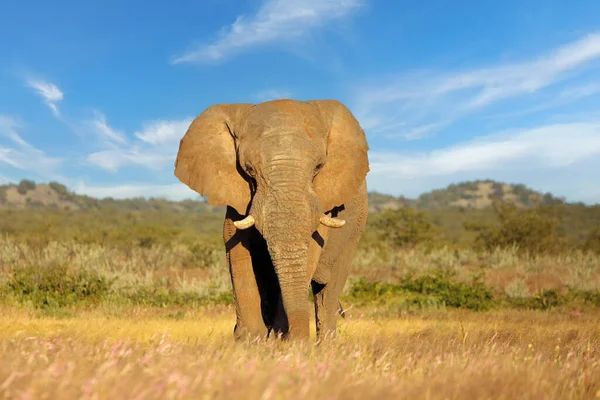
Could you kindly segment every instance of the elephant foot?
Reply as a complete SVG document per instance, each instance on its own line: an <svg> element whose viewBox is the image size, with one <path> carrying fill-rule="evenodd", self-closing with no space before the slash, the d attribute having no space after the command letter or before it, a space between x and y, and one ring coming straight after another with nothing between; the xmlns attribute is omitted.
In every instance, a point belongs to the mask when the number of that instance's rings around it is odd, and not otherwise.
<svg viewBox="0 0 600 400"><path fill-rule="evenodd" d="M257 327L251 328L247 327L243 327L237 324L236 323L233 334L236 341L249 341L262 340L268 337L268 331L266 327Z"/></svg>

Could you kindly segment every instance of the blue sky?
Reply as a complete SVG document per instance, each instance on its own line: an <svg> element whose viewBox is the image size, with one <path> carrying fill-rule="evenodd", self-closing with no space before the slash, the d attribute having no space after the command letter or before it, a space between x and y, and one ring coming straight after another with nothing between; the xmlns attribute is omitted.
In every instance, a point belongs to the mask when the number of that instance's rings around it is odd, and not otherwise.
<svg viewBox="0 0 600 400"><path fill-rule="evenodd" d="M0 17L0 159L0 184L27 178L42 182L56 179L75 191L101 197L161 196L173 199L192 198L196 195L173 176L173 165L179 142L192 118L214 103L257 102L283 97L305 100L335 98L347 105L360 121L369 139L371 168L367 181L370 190L411 197L459 181L488 178L525 185L575 201L600 204L600 1L571 2L552 0L459 1L307 0L205 0L172 2L144 1L25 1L4 3Z"/></svg>

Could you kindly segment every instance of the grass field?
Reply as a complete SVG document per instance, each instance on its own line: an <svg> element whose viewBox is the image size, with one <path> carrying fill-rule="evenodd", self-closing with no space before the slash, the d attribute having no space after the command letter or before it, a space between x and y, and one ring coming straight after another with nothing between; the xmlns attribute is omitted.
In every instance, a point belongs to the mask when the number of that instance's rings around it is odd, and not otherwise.
<svg viewBox="0 0 600 400"><path fill-rule="evenodd" d="M305 398L348 399L382 398L465 399L591 399L600 397L600 329L597 312L504 311L500 312L426 311L403 317L375 319L355 309L339 322L339 333L335 339L319 344L293 344L277 342L233 343L231 333L234 314L228 305L207 308L152 309L148 308L97 309L66 318L41 317L23 310L4 307L0 324L0 394L4 398L39 399L43 398L78 399L122 398L135 399L233 398L256 399L301 399Z"/></svg>
<svg viewBox="0 0 600 400"><path fill-rule="evenodd" d="M338 320L338 336L324 343L284 343L272 340L249 343L233 342L234 313L229 279L220 240L191 243L147 243L116 245L91 241L55 240L49 235L38 238L33 235L25 239L0 238L0 399L231 399L363 399L367 398L454 399L600 399L600 255L578 249L557 254L526 254L511 246L485 251L441 247L396 249L366 246L357 253L351 278L341 299L347 316Z"/></svg>

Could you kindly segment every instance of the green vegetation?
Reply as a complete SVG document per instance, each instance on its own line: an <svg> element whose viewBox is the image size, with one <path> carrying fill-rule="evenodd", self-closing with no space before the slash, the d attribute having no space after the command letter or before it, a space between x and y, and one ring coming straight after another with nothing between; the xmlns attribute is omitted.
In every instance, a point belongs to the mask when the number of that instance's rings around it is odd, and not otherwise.
<svg viewBox="0 0 600 400"><path fill-rule="evenodd" d="M565 203L548 195L537 195L523 186L498 184L489 180L452 185L446 192L435 191L415 201L374 193L370 193L372 212L358 252L350 281L343 296L350 304L392 313L425 308L460 308L477 310L600 306L600 207ZM217 304L233 302L222 238L223 208L212 207L200 201L174 202L141 199L121 200L107 199L99 200L73 194L57 181L46 185L24 180L17 186L1 186L3 199L14 199L18 190L31 201L0 209L0 302L48 311L104 305L142 305L156 307ZM485 208L461 206L461 198L474 205L490 203ZM66 203L53 203L41 195L53 196ZM414 207L420 203L429 203L430 208ZM45 207L32 207L34 200ZM516 202L505 202L507 196Z"/></svg>
<svg viewBox="0 0 600 400"><path fill-rule="evenodd" d="M489 250L499 247L503 248L515 246L521 251L536 254L558 252L562 250L565 245L559 236L557 229L560 223L560 210L553 206L541 206L529 209L519 210L512 204L498 203L494 208L498 221L498 225L483 225L475 223L466 223L466 228L478 232L475 241L475 246Z"/></svg>
<svg viewBox="0 0 600 400"><path fill-rule="evenodd" d="M64 264L47 266L42 268L32 265L14 269L5 285L4 293L17 299L22 302L30 302L35 308L59 308L80 303L97 302L107 295L112 282L92 271L70 271Z"/></svg>
<svg viewBox="0 0 600 400"><path fill-rule="evenodd" d="M362 277L352 283L344 299L358 306L377 305L392 306L397 309L441 307L463 308L477 310L486 310L490 308L493 296L492 290L483 283L479 277L474 277L471 282L461 282L452 280L454 273L436 271L431 274L415 277L411 274L402 277L398 283L380 282L370 282Z"/></svg>
<svg viewBox="0 0 600 400"><path fill-rule="evenodd" d="M565 203L547 195L536 195L524 187L484 181L461 184L412 200L371 193L370 217L341 300L346 316L338 320L338 337L315 347L269 340L262 343L233 343L231 337L235 316L231 286L222 237L223 209L192 201L94 199L74 194L57 182L0 187L0 326L0 397L123 398L155 396L173 398L223 397L266 398L276 392L281 397L373 397L398 398L410 393L431 393L433 398L473 397L478 398L527 396L538 398L598 398L600 377L597 321L600 314L600 207Z"/></svg>
<svg viewBox="0 0 600 400"><path fill-rule="evenodd" d="M434 237L434 230L426 214L411 208L400 208L398 209L389 209L384 211L380 214L373 217L370 226L376 234L377 242L395 249L405 247L413 247L419 245L430 244Z"/></svg>

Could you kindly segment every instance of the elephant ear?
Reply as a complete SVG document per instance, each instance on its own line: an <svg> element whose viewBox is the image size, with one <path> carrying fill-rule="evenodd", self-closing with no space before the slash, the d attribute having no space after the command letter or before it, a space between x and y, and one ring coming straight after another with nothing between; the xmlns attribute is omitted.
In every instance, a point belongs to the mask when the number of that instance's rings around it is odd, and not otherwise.
<svg viewBox="0 0 600 400"><path fill-rule="evenodd" d="M197 117L190 125L180 142L179 149L176 160L174 174L180 181L201 195L206 196L210 205L232 206L241 214L245 216L251 195L249 183L237 170L237 154L233 134L236 125L244 111L250 108L252 104L218 104L208 108Z"/></svg>
<svg viewBox="0 0 600 400"><path fill-rule="evenodd" d="M315 190L325 211L330 211L334 206L339 206L350 200L356 193L369 171L369 163L367 153L369 149L365 134L356 118L352 114L348 108L338 101L332 100L308 101L318 108L327 127L327 156L324 164L314 181Z"/></svg>

